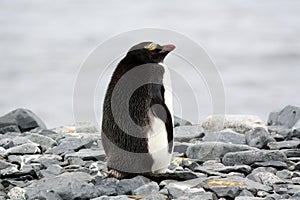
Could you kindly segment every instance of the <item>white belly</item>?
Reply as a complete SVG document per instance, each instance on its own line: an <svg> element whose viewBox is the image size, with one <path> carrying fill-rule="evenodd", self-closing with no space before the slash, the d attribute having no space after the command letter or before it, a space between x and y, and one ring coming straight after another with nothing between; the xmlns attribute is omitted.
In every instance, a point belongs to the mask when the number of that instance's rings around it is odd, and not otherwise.
<svg viewBox="0 0 300 200"><path fill-rule="evenodd" d="M149 113L151 128L148 132L148 146L149 152L151 155L154 161L154 163L152 167L152 171L155 172L162 172L166 169L167 169L171 161L172 156L172 152L169 152L168 135L164 121L163 121L159 118L154 116L152 112L149 112ZM163 66L165 71L163 79L164 89L165 87L165 93L164 97L165 99L165 103L167 106L171 114L172 120L173 123L172 97L171 82L169 70L167 68L165 64L159 63L159 64Z"/></svg>

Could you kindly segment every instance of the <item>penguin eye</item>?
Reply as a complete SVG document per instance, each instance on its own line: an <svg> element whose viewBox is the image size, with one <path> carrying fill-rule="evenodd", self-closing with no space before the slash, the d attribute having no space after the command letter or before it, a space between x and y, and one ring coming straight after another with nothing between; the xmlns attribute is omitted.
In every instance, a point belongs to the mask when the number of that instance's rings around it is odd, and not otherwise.
<svg viewBox="0 0 300 200"><path fill-rule="evenodd" d="M152 43L149 44L144 46L145 49L152 51L156 49L157 45L157 44L152 42Z"/></svg>

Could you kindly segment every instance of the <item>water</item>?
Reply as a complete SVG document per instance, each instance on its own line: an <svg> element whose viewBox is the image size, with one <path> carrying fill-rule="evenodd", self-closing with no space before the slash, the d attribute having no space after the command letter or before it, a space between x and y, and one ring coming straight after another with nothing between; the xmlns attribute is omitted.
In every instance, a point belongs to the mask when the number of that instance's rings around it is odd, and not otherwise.
<svg viewBox="0 0 300 200"><path fill-rule="evenodd" d="M151 27L174 30L188 36L204 47L216 64L223 79L226 97L226 113L253 114L260 116L265 122L269 112L289 104L300 106L300 75L300 2L279 0L267 1L255 0L246 2L241 0L221 1L198 1L192 4L180 0L143 2L139 1L111 1L104 3L94 0L40 1L36 0L20 1L2 0L0 6L0 115L4 114L18 107L26 107L38 114L46 123L50 127L73 123L72 98L73 88L80 65L92 50L100 43L113 36L122 32L140 28ZM202 119L211 113L210 100L205 94L201 101L199 113L193 113L194 107L187 104L184 117L195 122ZM195 84L202 81L190 80ZM185 91L176 91L181 94Z"/></svg>

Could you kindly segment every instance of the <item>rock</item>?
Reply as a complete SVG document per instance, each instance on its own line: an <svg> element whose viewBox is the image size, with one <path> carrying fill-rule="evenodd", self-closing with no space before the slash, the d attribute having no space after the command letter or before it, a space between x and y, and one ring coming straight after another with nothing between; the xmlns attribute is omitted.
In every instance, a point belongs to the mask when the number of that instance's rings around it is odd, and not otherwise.
<svg viewBox="0 0 300 200"><path fill-rule="evenodd" d="M299 121L300 117L300 108L293 106L289 105L285 107L280 111L278 112L274 112L270 113L268 120L268 125L278 125L283 126L289 128L291 128Z"/></svg>
<svg viewBox="0 0 300 200"><path fill-rule="evenodd" d="M263 128L267 130L267 128L259 117L251 115L212 115L208 117L203 121L202 126L206 131L210 131L213 132L223 130L228 128L233 130L239 133L244 133L255 128L259 127Z"/></svg>
<svg viewBox="0 0 300 200"><path fill-rule="evenodd" d="M256 176L261 180L262 184L272 187L274 184L281 183L285 183L285 181L281 179L277 176L270 172L259 172L254 175Z"/></svg>
<svg viewBox="0 0 300 200"><path fill-rule="evenodd" d="M215 159L222 158L226 153L231 152L235 152L251 150L256 150L256 148L250 147L246 145L229 144L220 142L203 142L201 143L189 146L187 150L186 154L188 158L197 159L200 161L214 160Z"/></svg>
<svg viewBox="0 0 300 200"><path fill-rule="evenodd" d="M38 127L44 129L46 128L45 124L42 121L42 120L31 111L27 109L19 108L1 117L0 118L0 128L1 128L13 125L18 127L21 131L22 132L28 131L30 130Z"/></svg>
<svg viewBox="0 0 300 200"><path fill-rule="evenodd" d="M73 151L77 151L82 148L88 148L92 146L93 141L89 139L83 139L75 137L72 137L64 139L60 142L59 141L59 145L47 150L46 153L51 154L55 154L60 155L68 153Z"/></svg>
<svg viewBox="0 0 300 200"><path fill-rule="evenodd" d="M15 187L9 190L11 191L7 192L9 193L7 194L10 199L11 200L26 200L25 194L26 190L22 188L18 187Z"/></svg>
<svg viewBox="0 0 300 200"><path fill-rule="evenodd" d="M179 117L175 116L174 117L174 127L181 126L185 126L192 125L192 123Z"/></svg>
<svg viewBox="0 0 300 200"><path fill-rule="evenodd" d="M251 197L239 196L234 199L235 200L268 200L266 198L256 197Z"/></svg>
<svg viewBox="0 0 300 200"><path fill-rule="evenodd" d="M10 148L14 146L13 140L9 138L2 138L4 139L0 139L0 147L2 147L6 149Z"/></svg>
<svg viewBox="0 0 300 200"><path fill-rule="evenodd" d="M217 198L215 194L211 192L202 192L200 193L196 193L190 194L186 196L183 196L176 199L178 200L217 200Z"/></svg>
<svg viewBox="0 0 300 200"><path fill-rule="evenodd" d="M175 140L175 141L182 142L188 142L193 139L202 138L203 136L203 128L199 125L193 125L189 126L179 126L174 128Z"/></svg>
<svg viewBox="0 0 300 200"><path fill-rule="evenodd" d="M235 172L239 172L243 173L248 174L251 172L251 167L247 165L237 165L233 166L228 166L217 169L216 171L223 173Z"/></svg>
<svg viewBox="0 0 300 200"><path fill-rule="evenodd" d="M250 197L254 197L253 193L248 190L244 189L239 193L238 197L239 196L243 196Z"/></svg>
<svg viewBox="0 0 300 200"><path fill-rule="evenodd" d="M148 183L136 189L131 193L134 195L143 195L158 194L159 192L159 185L155 182L152 182Z"/></svg>
<svg viewBox="0 0 300 200"><path fill-rule="evenodd" d="M245 137L244 135L236 132L230 129L226 129L218 132L205 132L205 136L203 137L203 141L206 142L210 141L219 142L229 143L236 144L246 144Z"/></svg>
<svg viewBox="0 0 300 200"><path fill-rule="evenodd" d="M283 149L279 151L283 153L287 156L285 157L300 157L300 149Z"/></svg>
<svg viewBox="0 0 300 200"><path fill-rule="evenodd" d="M268 143L271 142L275 142L275 139L271 137L267 130L266 129L261 127L256 127L258 128L255 128L246 132L245 134L246 142L249 146L255 147L260 149L262 148L266 148Z"/></svg>
<svg viewBox="0 0 300 200"><path fill-rule="evenodd" d="M191 196L200 194L204 192L205 192L203 188L200 187L196 188L191 188L184 184L176 183L170 183L165 187L173 200L174 199L184 196Z"/></svg>
<svg viewBox="0 0 300 200"><path fill-rule="evenodd" d="M279 169L284 169L288 168L287 164L285 162L279 161L275 161L271 160L273 161L259 162L255 162L253 165L253 167L273 167Z"/></svg>
<svg viewBox="0 0 300 200"><path fill-rule="evenodd" d="M289 170L283 169L285 170L277 171L276 176L277 176L282 179L291 179L293 174Z"/></svg>
<svg viewBox="0 0 300 200"><path fill-rule="evenodd" d="M279 137L280 140L284 140L285 138L289 138L287 137L291 134L292 130L292 129L287 128L283 126L268 126L268 130L271 136L272 134L273 136L277 134L278 135L280 135L275 137Z"/></svg>
<svg viewBox="0 0 300 200"><path fill-rule="evenodd" d="M34 182L29 186L25 188L26 192L26 196L30 199L38 199L42 198L47 199L47 195L49 195L49 191L53 196L57 195L62 199L88 199L93 198L100 195L99 193L90 182L93 178L91 176L85 173L79 172L75 172L69 173L67 172L60 175L46 178L38 180Z"/></svg>
<svg viewBox="0 0 300 200"><path fill-rule="evenodd" d="M287 159L285 155L281 152L277 150L250 150L250 151L230 152L224 155L222 162L223 164L228 165L243 164L250 165L256 162L269 161L284 161Z"/></svg>
<svg viewBox="0 0 300 200"><path fill-rule="evenodd" d="M166 195L158 194L152 194L154 195L149 195L145 197L140 199L141 200L166 200L167 198L167 196Z"/></svg>
<svg viewBox="0 0 300 200"><path fill-rule="evenodd" d="M95 187L100 191L101 195L106 195L111 196L109 195L114 195L114 196L118 194L117 190L119 182L119 180L114 178L105 178L104 180L102 177L100 181L95 180Z"/></svg>
<svg viewBox="0 0 300 200"><path fill-rule="evenodd" d="M41 135L33 133L29 133L26 135L26 139L27 138L31 141L40 145L42 149L43 153L44 152L49 149L57 145L57 142L51 138L46 136Z"/></svg>
<svg viewBox="0 0 300 200"><path fill-rule="evenodd" d="M129 196L124 195L120 195L118 196L103 196L91 199L92 200L132 200L132 198L127 197Z"/></svg>
<svg viewBox="0 0 300 200"><path fill-rule="evenodd" d="M0 170L6 169L6 168L14 166L12 164L7 162L3 160L0 160Z"/></svg>
<svg viewBox="0 0 300 200"><path fill-rule="evenodd" d="M99 133L98 128L97 130L96 126L91 123L87 122L78 122L76 123L68 126L64 126L53 129L53 131L59 134L65 134L82 133Z"/></svg>
<svg viewBox="0 0 300 200"><path fill-rule="evenodd" d="M287 149L299 149L300 147L300 141L292 140L288 140L290 141L273 142L268 143L268 147L272 150Z"/></svg>
<svg viewBox="0 0 300 200"><path fill-rule="evenodd" d="M65 155L65 159L74 158L80 158L85 161L88 160L92 160L96 161L99 160L103 161L105 158L105 153L103 149L82 149L77 152L71 153L69 153Z"/></svg>
<svg viewBox="0 0 300 200"><path fill-rule="evenodd" d="M272 188L253 181L249 179L237 176L231 176L224 178L220 178L210 179L206 180L201 183L200 183L204 188L212 191L218 195L218 197L226 197L233 198L237 196L241 191L245 189L251 191L251 192L255 192L259 190L266 191L270 191L273 189Z"/></svg>
<svg viewBox="0 0 300 200"><path fill-rule="evenodd" d="M156 174L144 175L148 178L156 182L159 182L163 180L170 179L174 180L183 181L197 178L202 175L202 176L204 175L196 173L189 171L174 171L176 172L168 173L162 173Z"/></svg>
<svg viewBox="0 0 300 200"><path fill-rule="evenodd" d="M16 125L7 125L9 126L5 126L0 128L0 134L4 134L8 132L14 132L21 133L21 132L18 126ZM1 123L0 125L1 127Z"/></svg>
<svg viewBox="0 0 300 200"><path fill-rule="evenodd" d="M7 151L8 154L10 155L14 154L15 155L34 154L42 153L41 152L41 150L39 149L39 145L35 143L27 143L25 144L24 144L10 148Z"/></svg>
<svg viewBox="0 0 300 200"><path fill-rule="evenodd" d="M117 189L117 193L120 194L132 194L133 191L142 186L146 184L151 182L151 180L145 177L141 176L137 176L131 179L124 179L119 181Z"/></svg>
<svg viewBox="0 0 300 200"><path fill-rule="evenodd" d="M190 143L184 142L174 142L174 152L183 153L185 153L187 149L190 145Z"/></svg>

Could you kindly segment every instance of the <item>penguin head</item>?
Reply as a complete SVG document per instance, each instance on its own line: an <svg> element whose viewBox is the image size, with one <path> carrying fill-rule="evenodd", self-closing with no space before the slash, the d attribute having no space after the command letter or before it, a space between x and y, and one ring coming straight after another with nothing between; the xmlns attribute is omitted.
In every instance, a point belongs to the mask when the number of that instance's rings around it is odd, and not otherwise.
<svg viewBox="0 0 300 200"><path fill-rule="evenodd" d="M146 63L156 63L163 62L164 59L168 53L175 49L175 45L171 44L164 45L160 45L153 42L142 42L132 47L128 52L126 56L127 60L133 63L145 64Z"/></svg>

